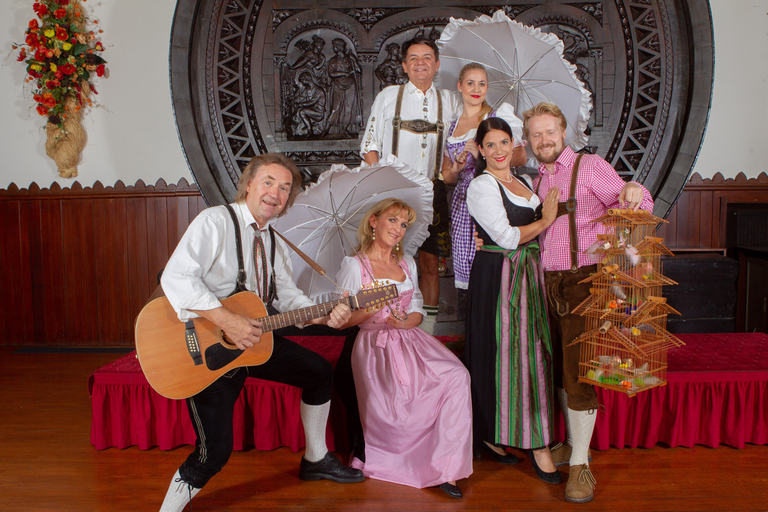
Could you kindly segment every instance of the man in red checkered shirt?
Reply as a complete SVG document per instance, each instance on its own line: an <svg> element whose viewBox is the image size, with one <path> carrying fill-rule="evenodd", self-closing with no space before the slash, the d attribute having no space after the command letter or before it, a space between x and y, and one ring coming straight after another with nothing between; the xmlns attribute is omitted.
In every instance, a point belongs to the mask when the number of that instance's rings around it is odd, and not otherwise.
<svg viewBox="0 0 768 512"><path fill-rule="evenodd" d="M569 312L589 296L589 284L577 284L596 270L596 260L592 255L584 253L604 230L602 224L590 222L605 214L609 208L653 209L653 201L649 192L636 182L625 183L608 162L596 155L583 155L577 165L577 154L565 144L566 120L559 108L552 103L541 103L524 113L524 131L532 151L540 163L539 176L534 183L534 188L542 201L551 187L559 187L561 202L569 200L572 177L578 166L575 185L575 237L571 237L568 214L562 215L540 236L541 256L544 269L554 357L556 383L567 430L566 443L553 448L552 455L556 466L570 464L571 469L565 493L566 501L580 503L592 501L595 480L589 468L589 447L596 419L597 399L593 386L578 382L579 346L566 346L585 331L585 318ZM577 241L575 254L571 254L571 240Z"/></svg>

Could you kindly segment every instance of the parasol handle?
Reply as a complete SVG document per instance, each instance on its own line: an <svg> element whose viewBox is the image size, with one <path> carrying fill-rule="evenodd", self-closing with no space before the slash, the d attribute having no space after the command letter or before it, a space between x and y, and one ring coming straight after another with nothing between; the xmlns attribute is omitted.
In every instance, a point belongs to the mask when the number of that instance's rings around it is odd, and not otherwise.
<svg viewBox="0 0 768 512"><path fill-rule="evenodd" d="M297 247L279 232L273 229L276 234L284 241L289 245L289 247L293 250L311 267L319 274L324 276L326 275L326 271L309 257L305 254Z"/></svg>

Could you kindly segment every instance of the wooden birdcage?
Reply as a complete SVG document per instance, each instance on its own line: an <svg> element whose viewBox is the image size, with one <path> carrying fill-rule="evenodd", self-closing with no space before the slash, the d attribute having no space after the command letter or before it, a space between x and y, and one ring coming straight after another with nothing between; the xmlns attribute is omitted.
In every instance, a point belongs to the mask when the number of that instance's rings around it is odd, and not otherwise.
<svg viewBox="0 0 768 512"><path fill-rule="evenodd" d="M579 381L622 392L632 396L641 391L666 384L667 350L684 344L666 330L667 314L679 314L661 295L661 286L678 283L662 275L661 256L673 254L663 245L661 238L652 236L658 224L665 221L647 212L622 209L610 209L607 214L593 221L602 223L607 230L587 252L603 256L597 272L580 283L591 283L591 295L574 309L573 313L586 316L586 332L570 344L581 344L579 372Z"/></svg>

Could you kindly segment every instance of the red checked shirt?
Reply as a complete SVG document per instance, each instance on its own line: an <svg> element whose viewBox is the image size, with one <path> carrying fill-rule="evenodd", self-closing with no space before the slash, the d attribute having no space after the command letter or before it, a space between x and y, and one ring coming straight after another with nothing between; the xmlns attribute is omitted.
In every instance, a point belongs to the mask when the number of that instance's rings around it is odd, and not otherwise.
<svg viewBox="0 0 768 512"><path fill-rule="evenodd" d="M583 252L597 241L597 235L605 232L603 224L590 222L605 214L609 208L619 208L618 196L626 182L621 179L609 163L597 155L584 155L581 160L577 179L576 194L577 205L575 214L578 244L577 262L579 267L591 265L598 262L598 258ZM570 270L571 266L568 219L568 214L560 216L540 237L542 263L545 270L551 271ZM577 156L570 147L566 147L554 164L554 172L548 172L544 164L539 166L539 176L533 186L542 202L551 186L558 186L560 191L559 201L566 201L569 196L572 169ZM643 199L640 208L647 211L653 211L653 201L649 192L643 187Z"/></svg>

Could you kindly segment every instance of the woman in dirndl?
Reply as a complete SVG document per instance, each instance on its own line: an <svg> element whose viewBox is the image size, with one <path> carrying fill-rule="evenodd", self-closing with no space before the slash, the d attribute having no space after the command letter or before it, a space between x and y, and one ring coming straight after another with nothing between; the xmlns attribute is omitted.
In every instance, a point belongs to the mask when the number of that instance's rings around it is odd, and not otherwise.
<svg viewBox="0 0 768 512"><path fill-rule="evenodd" d="M475 252L475 245L472 235L473 229L466 203L466 191L474 175L478 149L474 140L477 128L480 122L487 118L496 117L504 119L513 130L515 143L510 165L514 167L525 165L526 155L522 138L523 123L515 114L515 108L508 103L502 103L494 109L487 102L488 80L486 68L478 63L468 63L461 69L457 88L462 98L462 108L448 126L445 155L443 159L442 174L445 183L455 185L450 204L451 223L450 227L452 254L452 263L456 288L467 289L472 262Z"/></svg>
<svg viewBox="0 0 768 512"><path fill-rule="evenodd" d="M555 467L548 446L553 438L552 349L549 332L543 275L537 238L556 218L558 190L550 191L542 205L533 190L530 177L513 175L509 163L514 145L512 130L502 118L490 118L480 123L476 137L479 152L476 174L467 191L467 207L483 244L474 259L469 280L465 359L472 379L472 390L475 445L488 449L496 462L515 464L521 460L505 450L510 447L526 450L538 477L548 483L560 483L563 479Z"/></svg>
<svg viewBox="0 0 768 512"><path fill-rule="evenodd" d="M392 303L376 311L355 310L347 325L359 325L360 329L352 352L352 366L365 443L365 462L353 457L351 466L363 470L366 477L419 488L437 486L451 497L460 499L463 495L456 482L472 474L472 415L469 373L459 359L442 343L419 327L424 315L422 295L418 287L417 267L413 257L404 254L401 242L407 230L416 219L416 212L404 202L391 198L377 202L365 215L357 233L360 243L356 255L345 258L337 275L339 288L354 294L372 283L397 286L399 296Z"/></svg>

